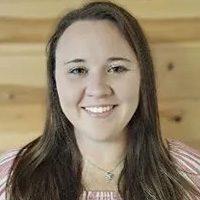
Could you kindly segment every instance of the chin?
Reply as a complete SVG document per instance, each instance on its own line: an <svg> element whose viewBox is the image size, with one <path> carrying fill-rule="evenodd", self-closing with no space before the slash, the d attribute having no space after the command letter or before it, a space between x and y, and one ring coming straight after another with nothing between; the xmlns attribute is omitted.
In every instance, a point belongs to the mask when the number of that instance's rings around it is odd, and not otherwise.
<svg viewBox="0 0 200 200"><path fill-rule="evenodd" d="M88 134L87 137L92 140L98 142L107 142L116 140L117 136L112 134L113 133L100 134L96 134L92 133L94 134Z"/></svg>

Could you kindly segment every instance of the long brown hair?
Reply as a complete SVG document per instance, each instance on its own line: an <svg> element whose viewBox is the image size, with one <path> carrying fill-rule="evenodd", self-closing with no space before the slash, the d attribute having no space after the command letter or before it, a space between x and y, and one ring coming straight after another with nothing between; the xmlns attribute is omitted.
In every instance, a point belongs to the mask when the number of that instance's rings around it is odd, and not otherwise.
<svg viewBox="0 0 200 200"><path fill-rule="evenodd" d="M77 20L109 20L117 26L128 42L135 53L139 64L141 79L139 104L136 111L127 126L128 134L128 152L125 159L125 163L118 182L118 190L124 200L181 200L186 197L183 191L194 192L192 187L178 172L169 153L162 140L160 128L153 63L147 41L141 28L137 21L131 14L121 7L109 1L102 2L92 2L85 5L66 14L59 22L47 46L47 66L48 88L46 119L43 134L20 150L11 169L7 185L7 193L11 200L78 200L85 189L81 182L82 162L82 157L78 147L74 133L73 126L64 114L61 108L56 87L55 76L55 53L58 41L66 29Z"/></svg>

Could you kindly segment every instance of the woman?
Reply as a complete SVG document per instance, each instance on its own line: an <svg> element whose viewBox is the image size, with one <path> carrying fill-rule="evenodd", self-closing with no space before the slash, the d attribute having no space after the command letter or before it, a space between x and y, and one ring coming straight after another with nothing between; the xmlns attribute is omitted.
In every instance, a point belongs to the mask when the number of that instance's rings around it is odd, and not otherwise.
<svg viewBox="0 0 200 200"><path fill-rule="evenodd" d="M93 2L66 14L60 21L49 42L47 50L48 56L48 102L46 122L43 135L19 150L10 152L1 159L2 183L8 182L2 186L2 199L5 199L5 191L8 199L17 200L65 200L90 199L163 200L199 199L200 184L199 180L200 156L193 150L183 144L176 142L169 142L165 145L161 138L153 66L147 42L137 20L122 8L110 2Z"/></svg>

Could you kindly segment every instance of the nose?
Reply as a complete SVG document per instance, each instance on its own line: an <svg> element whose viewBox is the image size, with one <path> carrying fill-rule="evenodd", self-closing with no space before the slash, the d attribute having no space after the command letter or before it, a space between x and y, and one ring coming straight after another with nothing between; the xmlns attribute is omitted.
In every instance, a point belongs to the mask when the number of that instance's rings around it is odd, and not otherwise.
<svg viewBox="0 0 200 200"><path fill-rule="evenodd" d="M101 97L105 97L111 95L113 91L111 87L107 81L106 82L106 77L102 75L98 74L99 75L93 75L93 76L89 78L86 88L86 95L90 97L101 98Z"/></svg>

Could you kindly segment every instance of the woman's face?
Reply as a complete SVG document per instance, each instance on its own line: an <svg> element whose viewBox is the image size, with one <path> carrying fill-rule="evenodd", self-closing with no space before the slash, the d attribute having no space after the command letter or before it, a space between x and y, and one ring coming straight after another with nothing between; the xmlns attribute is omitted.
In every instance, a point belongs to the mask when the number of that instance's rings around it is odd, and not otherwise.
<svg viewBox="0 0 200 200"><path fill-rule="evenodd" d="M64 113L74 127L76 137L91 139L97 141L110 141L125 138L125 128L133 115L138 105L139 97L140 74L135 54L116 26L112 22L105 20L87 20L83 21L77 21L67 28L59 40L56 51L56 61L55 76L60 103Z"/></svg>

